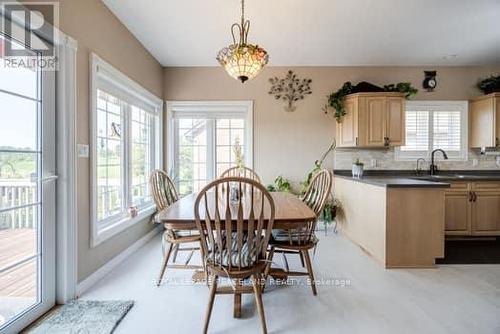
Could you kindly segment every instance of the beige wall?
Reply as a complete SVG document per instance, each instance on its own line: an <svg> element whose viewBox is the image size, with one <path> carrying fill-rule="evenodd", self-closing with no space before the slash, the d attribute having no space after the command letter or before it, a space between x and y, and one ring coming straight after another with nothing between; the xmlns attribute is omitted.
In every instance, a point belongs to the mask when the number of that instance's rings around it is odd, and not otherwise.
<svg viewBox="0 0 500 334"><path fill-rule="evenodd" d="M367 81L380 85L405 81L409 81L420 90L416 99L427 100L467 100L480 94L474 86L478 79L500 71L500 67L444 67L440 68L400 67L268 67L255 79L242 85L231 78L220 67L191 67L187 68L164 68L164 96L166 100L232 100L237 99L254 101L254 167L266 183L271 182L279 173L288 177L296 184L303 179L315 160L319 158L332 141L334 137L335 120L330 116L325 115L321 109L327 101L326 97L329 93L338 89L346 81L358 82ZM276 76L283 77L288 69L293 69L300 77L312 79L312 94L299 103L296 112L286 112L283 108L284 103L276 100L268 94L270 77ZM380 160L380 168L414 168L414 163L395 163L392 155L394 151L356 150L336 150L336 168L350 168L353 158L358 157L368 162L372 156ZM438 71L438 85L435 91L430 93L421 90L424 69ZM482 161L480 167L487 168L495 168L493 158L489 157ZM332 168L335 160L331 156L325 165ZM472 168L472 164L468 162L456 167Z"/></svg>
<svg viewBox="0 0 500 334"><path fill-rule="evenodd" d="M78 41L77 65L77 142L81 144L90 144L89 73L89 53L94 52L138 83L159 97L162 97L163 89L162 67L133 36L124 26L104 5L100 0L60 0L60 29ZM78 281L80 282L148 232L153 227L145 221L138 224L101 244L94 248L90 248L90 197L92 193L90 186L90 159L79 158L77 167L78 185L77 199L78 203Z"/></svg>

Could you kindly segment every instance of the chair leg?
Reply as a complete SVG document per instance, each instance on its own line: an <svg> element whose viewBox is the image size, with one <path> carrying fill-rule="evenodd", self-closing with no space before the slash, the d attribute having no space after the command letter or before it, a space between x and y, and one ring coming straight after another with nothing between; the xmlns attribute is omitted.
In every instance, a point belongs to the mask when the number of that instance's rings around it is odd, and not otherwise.
<svg viewBox="0 0 500 334"><path fill-rule="evenodd" d="M256 300L257 307L261 322L262 332L263 334L267 334L267 329L264 310L262 300L262 292L260 288L260 286L258 282L258 275L254 275L253 274L252 279L253 288Z"/></svg>
<svg viewBox="0 0 500 334"><path fill-rule="evenodd" d="M267 263L265 268L264 271L263 278L262 291L264 292L267 281L268 276L271 269L273 257L274 257L275 247L273 246L272 245L267 258Z"/></svg>
<svg viewBox="0 0 500 334"><path fill-rule="evenodd" d="M308 250L306 250L302 251L303 254L306 262L307 268L308 273L311 281L311 286L313 293L313 295L317 296L317 292L315 284L315 280L312 266L310 256Z"/></svg>
<svg viewBox="0 0 500 334"><path fill-rule="evenodd" d="M175 263L177 259L177 256L180 246L179 244L175 245L174 247L173 260L172 258L173 263Z"/></svg>
<svg viewBox="0 0 500 334"><path fill-rule="evenodd" d="M241 306L242 294L238 291L240 290L242 285L240 279L236 279L235 282L234 304L233 317L236 318L241 318Z"/></svg>
<svg viewBox="0 0 500 334"><path fill-rule="evenodd" d="M209 298L209 300L207 308L205 317L205 321L203 333L206 334L208 330L209 323L211 316L212 311L216 293L217 289L217 277L216 275L212 275Z"/></svg>
<svg viewBox="0 0 500 334"><path fill-rule="evenodd" d="M162 264L160 271L159 277L157 282L157 286L160 286L166 269L171 252L174 245L171 243L170 243L166 254L164 254L164 256Z"/></svg>
<svg viewBox="0 0 500 334"><path fill-rule="evenodd" d="M306 267L305 266L304 257L302 253L303 252L299 252L300 259L302 268Z"/></svg>

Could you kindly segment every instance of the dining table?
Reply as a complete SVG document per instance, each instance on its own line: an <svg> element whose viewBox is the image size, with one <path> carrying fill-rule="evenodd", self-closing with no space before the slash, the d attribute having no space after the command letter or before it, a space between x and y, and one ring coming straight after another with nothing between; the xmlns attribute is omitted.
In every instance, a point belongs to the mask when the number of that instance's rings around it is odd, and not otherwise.
<svg viewBox="0 0 500 334"><path fill-rule="evenodd" d="M314 211L310 208L297 196L287 192L270 192L274 202L275 210L273 229L298 229L317 218ZM193 193L183 197L165 209L159 212L156 217L156 221L163 224L167 229L180 230L197 230L194 209L197 194ZM234 317L241 317L241 295L235 294L234 305ZM193 275L193 280L198 281L202 280L206 277L203 272L198 271ZM268 219L270 210L268 206L264 206L264 217ZM244 209L244 221L248 220L248 211ZM215 201L209 198L207 206L214 205ZM226 287L227 294L232 293L231 287ZM215 193L208 193L207 196L215 196ZM216 209L212 207L209 207L209 212ZM250 286L248 293L253 292Z"/></svg>

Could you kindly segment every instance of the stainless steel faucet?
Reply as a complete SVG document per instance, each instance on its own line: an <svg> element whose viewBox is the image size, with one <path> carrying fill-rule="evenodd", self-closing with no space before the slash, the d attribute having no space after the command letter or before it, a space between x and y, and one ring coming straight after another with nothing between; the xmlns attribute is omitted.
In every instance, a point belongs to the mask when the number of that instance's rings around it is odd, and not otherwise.
<svg viewBox="0 0 500 334"><path fill-rule="evenodd" d="M445 151L441 149L436 149L432 151L431 156L430 175L435 175L435 174L438 170L438 168L436 164L435 166L434 160L436 151L437 152L441 152L445 160L449 159Z"/></svg>
<svg viewBox="0 0 500 334"><path fill-rule="evenodd" d="M423 161L425 164L426 160L422 158L418 158L416 162L416 167L415 171L417 175L419 175L421 171L421 169L419 165L419 162L422 161Z"/></svg>

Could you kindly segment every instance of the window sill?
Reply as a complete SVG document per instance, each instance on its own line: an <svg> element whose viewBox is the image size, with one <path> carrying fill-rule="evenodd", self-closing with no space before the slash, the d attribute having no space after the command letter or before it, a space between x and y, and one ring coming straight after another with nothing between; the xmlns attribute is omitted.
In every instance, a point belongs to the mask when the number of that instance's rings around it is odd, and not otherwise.
<svg viewBox="0 0 500 334"><path fill-rule="evenodd" d="M156 211L156 207L153 205L144 208L140 210L137 216L133 218L126 216L128 217L121 218L98 229L96 225L99 223L94 222L94 232L91 239L91 248L93 248L123 231L136 224L151 216Z"/></svg>

